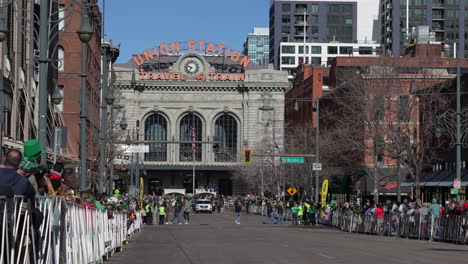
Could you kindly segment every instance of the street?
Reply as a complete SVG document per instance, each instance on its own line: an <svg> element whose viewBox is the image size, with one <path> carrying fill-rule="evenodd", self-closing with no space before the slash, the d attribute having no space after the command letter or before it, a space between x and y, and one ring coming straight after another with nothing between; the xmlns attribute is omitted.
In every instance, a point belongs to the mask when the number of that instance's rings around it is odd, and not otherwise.
<svg viewBox="0 0 468 264"><path fill-rule="evenodd" d="M257 215L242 216L241 225L236 225L233 221L235 217L233 212L228 211L220 214L203 214L191 215L193 222L189 225L160 225L143 226L143 231L134 236L124 251L113 255L107 263L204 263L307 263L413 263L435 264L444 263L467 263L468 247L444 243L364 235L343 232L323 226L308 228L301 227L293 228L288 221L284 225L262 224L262 218Z"/></svg>

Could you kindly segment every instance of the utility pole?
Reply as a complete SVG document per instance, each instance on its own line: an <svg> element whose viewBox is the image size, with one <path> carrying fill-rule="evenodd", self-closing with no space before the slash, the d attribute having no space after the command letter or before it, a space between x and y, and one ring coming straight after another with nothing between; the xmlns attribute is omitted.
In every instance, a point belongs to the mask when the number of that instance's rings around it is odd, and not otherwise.
<svg viewBox="0 0 468 264"><path fill-rule="evenodd" d="M320 157L319 159L320 151L320 142L319 138L320 134L319 123L320 112L319 97L317 97L316 100L316 136L315 140L316 150L316 163L320 163ZM319 200L319 182L320 172L319 170L315 170L315 203L318 204Z"/></svg>
<svg viewBox="0 0 468 264"><path fill-rule="evenodd" d="M457 70L456 96L456 179L460 181L461 181L461 152L462 148L461 137L461 119L462 115L461 108L461 89L460 66L460 60L457 56L457 62L456 66ZM460 194L457 194L457 201L461 200Z"/></svg>
<svg viewBox="0 0 468 264"><path fill-rule="evenodd" d="M38 137L40 145L42 150L47 150L47 124L48 102L48 95L49 91L48 86L48 47L49 39L48 41L49 27L48 23L49 19L49 0L40 0L39 37L39 107L39 114ZM41 165L46 166L46 155L41 155ZM1 77L3 84L3 74Z"/></svg>

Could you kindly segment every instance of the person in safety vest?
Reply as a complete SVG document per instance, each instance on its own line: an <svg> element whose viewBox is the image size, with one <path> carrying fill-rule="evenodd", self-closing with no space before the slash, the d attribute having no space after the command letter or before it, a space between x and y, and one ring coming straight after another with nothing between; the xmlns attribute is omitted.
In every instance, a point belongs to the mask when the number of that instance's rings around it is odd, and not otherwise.
<svg viewBox="0 0 468 264"><path fill-rule="evenodd" d="M297 214L298 220L298 224L301 224L301 220L300 220L303 216L303 207L302 202L299 206L299 210Z"/></svg>
<svg viewBox="0 0 468 264"><path fill-rule="evenodd" d="M297 225L298 221L298 216L299 208L296 203L294 203L292 208L291 209L292 217L292 221L293 225Z"/></svg>
<svg viewBox="0 0 468 264"><path fill-rule="evenodd" d="M304 204L303 211L304 209L303 216L303 220L305 225L308 225L310 222L309 211L310 205L307 200Z"/></svg>
<svg viewBox="0 0 468 264"><path fill-rule="evenodd" d="M146 224L148 225L152 225L153 223L153 207L151 203L147 203L146 207L145 205L146 220Z"/></svg>
<svg viewBox="0 0 468 264"><path fill-rule="evenodd" d="M160 205L158 211L159 209L159 225L164 225L165 221L166 213L166 209L165 204L161 204L163 205Z"/></svg>

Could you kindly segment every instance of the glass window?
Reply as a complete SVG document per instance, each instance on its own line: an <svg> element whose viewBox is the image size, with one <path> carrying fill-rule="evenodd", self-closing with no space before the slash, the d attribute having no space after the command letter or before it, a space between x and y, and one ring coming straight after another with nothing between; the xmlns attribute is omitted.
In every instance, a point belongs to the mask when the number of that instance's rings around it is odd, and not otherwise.
<svg viewBox="0 0 468 264"><path fill-rule="evenodd" d="M311 26L311 33L314 34L318 34L318 27L316 26Z"/></svg>
<svg viewBox="0 0 468 264"><path fill-rule="evenodd" d="M59 6L58 18L59 20L58 30L63 30L65 26L65 5L61 4Z"/></svg>
<svg viewBox="0 0 468 264"><path fill-rule="evenodd" d="M237 153L238 133L237 122L234 117L228 114L224 114L217 119L215 123L215 133L214 141L220 143L213 145L213 150L215 154L215 162L235 162L237 159Z"/></svg>
<svg viewBox="0 0 468 264"><path fill-rule="evenodd" d="M314 4L313 4L311 7L311 12L314 13L318 13L318 8L319 10L318 5Z"/></svg>
<svg viewBox="0 0 468 264"><path fill-rule="evenodd" d="M64 71L64 51L63 47L59 46L58 49L58 55L57 53L58 59L58 71Z"/></svg>
<svg viewBox="0 0 468 264"><path fill-rule="evenodd" d="M283 37L282 37L281 41L284 42L289 42L289 37L287 36Z"/></svg>
<svg viewBox="0 0 468 264"><path fill-rule="evenodd" d="M321 57L312 57L311 60L311 64L314 65L321 65Z"/></svg>
<svg viewBox="0 0 468 264"><path fill-rule="evenodd" d="M155 113L157 114L153 114L146 118L144 128L144 136L145 140L159 140L163 141L167 140L167 121L165 117L160 114ZM149 152L144 154L145 161L167 161L167 144L159 143L149 143Z"/></svg>
<svg viewBox="0 0 468 264"><path fill-rule="evenodd" d="M289 34L290 32L290 26L282 26L282 33Z"/></svg>
<svg viewBox="0 0 468 264"><path fill-rule="evenodd" d="M299 46L299 54L304 54L304 47L303 46ZM309 52L309 48L310 47L306 46L306 54L310 53Z"/></svg>
<svg viewBox="0 0 468 264"><path fill-rule="evenodd" d="M334 16L334 15L332 16L328 16L328 24L338 24L339 22L339 16Z"/></svg>
<svg viewBox="0 0 468 264"><path fill-rule="evenodd" d="M345 18L345 24L352 24L353 23L353 19L348 17L349 18Z"/></svg>
<svg viewBox="0 0 468 264"><path fill-rule="evenodd" d="M328 49L328 54L338 54L338 48L335 46L329 46Z"/></svg>
<svg viewBox="0 0 468 264"><path fill-rule="evenodd" d="M409 121L410 114L409 97L408 95L404 95L399 97L398 108L398 116L399 120L404 121Z"/></svg>
<svg viewBox="0 0 468 264"><path fill-rule="evenodd" d="M287 65L294 65L295 63L295 57L282 57L282 62L280 63Z"/></svg>
<svg viewBox="0 0 468 264"><path fill-rule="evenodd" d="M447 10L447 17L456 18L460 17L459 16L459 11L457 10Z"/></svg>
<svg viewBox="0 0 468 264"><path fill-rule="evenodd" d="M202 141L202 130L203 128L201 119L193 113L189 113L183 117L180 123L180 141L193 141L194 138L196 142L197 141ZM202 161L202 144L200 143L193 144L189 143L180 143L180 161L193 161L193 157L195 157L195 161Z"/></svg>
<svg viewBox="0 0 468 264"><path fill-rule="evenodd" d="M282 23L290 23L291 19L290 20L290 16L283 15L282 18Z"/></svg>
<svg viewBox="0 0 468 264"><path fill-rule="evenodd" d="M353 47L340 47L340 54L352 54L353 52Z"/></svg>
<svg viewBox="0 0 468 264"><path fill-rule="evenodd" d="M295 46L282 46L282 53L287 54L294 54L295 52Z"/></svg>
<svg viewBox="0 0 468 264"><path fill-rule="evenodd" d="M359 47L359 54L362 55L372 55L372 47Z"/></svg>
<svg viewBox="0 0 468 264"><path fill-rule="evenodd" d="M290 4L286 3L283 3L282 6L282 11L285 12L289 12L291 9Z"/></svg>
<svg viewBox="0 0 468 264"><path fill-rule="evenodd" d="M307 4L296 4L296 13L303 13L307 11Z"/></svg>
<svg viewBox="0 0 468 264"><path fill-rule="evenodd" d="M63 108L64 100L61 100L60 104L58 105L57 106L58 110L61 112L63 112ZM64 87L63 85L58 85L59 92L61 95L63 99L63 95Z"/></svg>
<svg viewBox="0 0 468 264"><path fill-rule="evenodd" d="M310 15L310 20L307 22L314 24L318 24L318 16L316 15L312 15L311 17Z"/></svg>
<svg viewBox="0 0 468 264"><path fill-rule="evenodd" d="M321 46L312 46L311 49L311 53L314 54L320 54L322 53Z"/></svg>

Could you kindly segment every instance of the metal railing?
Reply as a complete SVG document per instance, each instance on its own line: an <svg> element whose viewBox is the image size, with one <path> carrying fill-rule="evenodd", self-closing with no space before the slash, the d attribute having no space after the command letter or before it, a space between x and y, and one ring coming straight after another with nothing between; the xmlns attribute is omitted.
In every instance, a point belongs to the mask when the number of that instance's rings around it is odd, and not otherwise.
<svg viewBox="0 0 468 264"><path fill-rule="evenodd" d="M429 215L409 215L387 214L382 218L378 218L374 215L368 215L345 212L335 212L320 217L320 223L338 228L343 231L366 234L383 235L416 239L442 241L460 244L468 244L468 215L451 215L439 218L434 218Z"/></svg>
<svg viewBox="0 0 468 264"><path fill-rule="evenodd" d="M0 197L0 264L7 263L93 263L100 262L122 247L129 236L133 234L141 228L141 214L136 212L131 222L124 212L110 212L68 203L58 197L42 197L31 200L20 196L13 197Z"/></svg>

